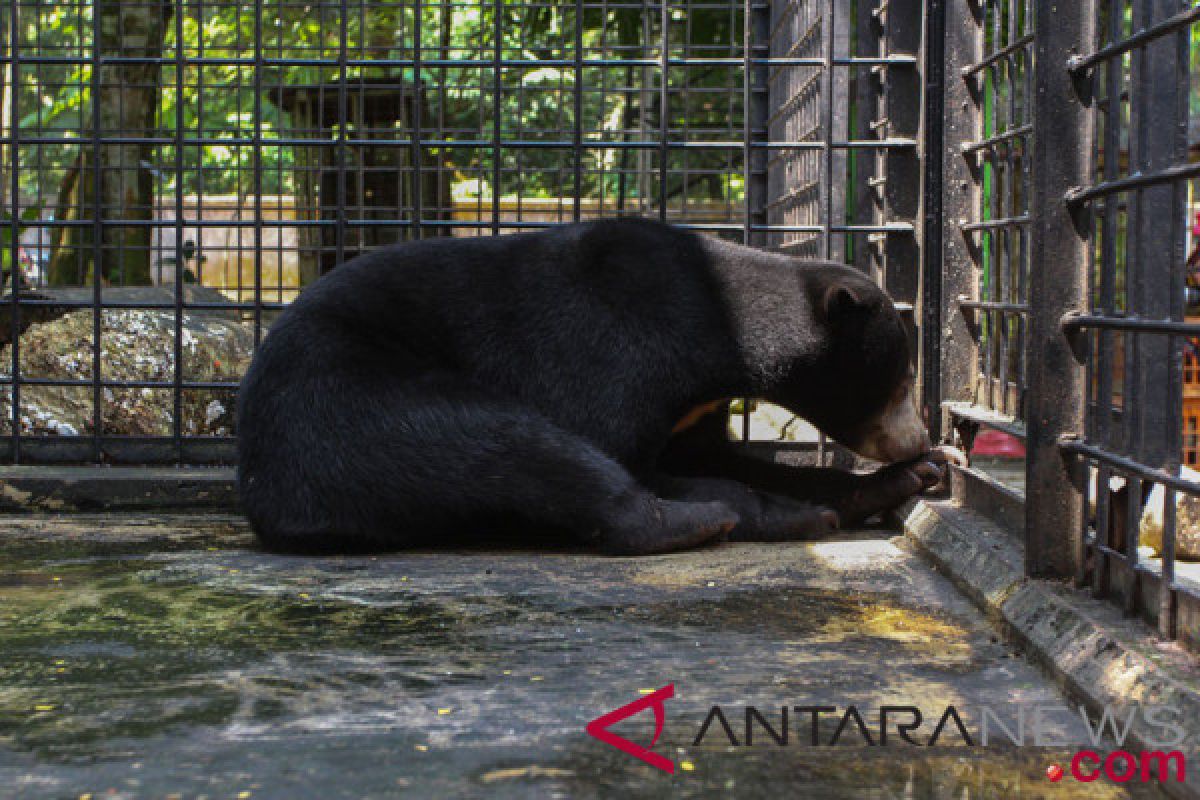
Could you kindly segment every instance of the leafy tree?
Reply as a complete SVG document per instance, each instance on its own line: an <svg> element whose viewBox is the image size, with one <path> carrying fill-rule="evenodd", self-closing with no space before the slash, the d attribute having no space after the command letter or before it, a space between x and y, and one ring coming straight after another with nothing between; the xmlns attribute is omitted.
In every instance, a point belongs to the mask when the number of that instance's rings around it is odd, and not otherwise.
<svg viewBox="0 0 1200 800"><path fill-rule="evenodd" d="M107 141L93 149L81 149L58 192L56 219L80 221L98 213L107 223L99 233L100 265L94 264L96 228L84 224L59 228L48 277L52 286L88 282L97 268L106 281L131 285L150 284L150 227L146 225L122 225L118 222L150 222L153 214L153 146L144 142L156 134L160 69L153 61L126 61L99 67L97 98L85 127ZM154 59L161 56L164 37L173 6L166 4L132 4L114 0L96 0L100 56Z"/></svg>
<svg viewBox="0 0 1200 800"><path fill-rule="evenodd" d="M16 160L24 203L53 210L57 220L88 220L98 207L106 220L100 274L111 283L139 283L149 280L149 227L112 225L117 220L147 221L152 216L155 197L176 194L288 194L297 192L299 148L269 145L272 139L294 136L292 119L273 101L272 86L335 85L343 76L338 67L312 63L345 52L353 59L411 59L418 44L422 59L459 62L414 70L355 66L345 71L350 92L360 79L424 85L427 99L422 138L491 141L495 109L491 63L497 53L495 4L459 5L448 1L421 6L419 21L412 3L348 4L343 43L340 4L263 1L260 21L253 3L206 4L202 10L171 2L122 4L116 0L94 0L91 4L25 4L9 38L23 44L23 51L70 57L63 62L23 68L16 85L19 129L24 136L61 137L61 144L24 145ZM740 132L741 70L736 64L671 69L672 90L667 109L660 109L657 66L589 67L583 70L582 124L586 142L657 138L664 113L671 137L701 139ZM500 186L492 186L491 147L428 148L458 195L542 197L603 194L630 200L658 200L654 150L598 149L585 151L581 186L573 187L573 152L556 148L504 148ZM655 57L661 38L657 8L587 6L577 22L575 5L533 6L515 2L501 5L502 58L537 61L572 60L577 23L587 57ZM575 127L575 67L549 64L541 68L501 70L500 126L505 139L570 141ZM738 154L720 149L674 152L667 171L666 195L729 201L740 192ZM740 42L741 10L735 4L727 9L675 9L668 39L673 54L729 56ZM60 227L50 277L56 283L86 283L92 273L92 227ZM100 14L100 51L104 55L144 56L146 62L104 66L97 109L93 105L91 63L93 13ZM197 57L250 59L261 30L260 56L274 61L257 75L264 94L256 99L254 65L197 61ZM111 141L120 137L173 139L180 125L187 140L201 136L206 142L183 148ZM107 142L94 154L88 140L96 115ZM256 155L247 143L258 132L266 144ZM262 166L258 187L252 179L255 160Z"/></svg>

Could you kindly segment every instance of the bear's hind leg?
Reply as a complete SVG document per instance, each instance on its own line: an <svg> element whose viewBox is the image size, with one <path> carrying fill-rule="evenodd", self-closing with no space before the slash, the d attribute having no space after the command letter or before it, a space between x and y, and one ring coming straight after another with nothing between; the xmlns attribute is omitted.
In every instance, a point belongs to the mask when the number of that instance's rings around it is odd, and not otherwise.
<svg viewBox="0 0 1200 800"><path fill-rule="evenodd" d="M754 489L735 480L715 478L683 478L664 475L657 478L654 485L664 497L691 502L721 502L737 513L741 521L729 533L729 541L753 541L762 542L807 540L830 536L839 527L839 516L832 508Z"/></svg>
<svg viewBox="0 0 1200 800"><path fill-rule="evenodd" d="M308 443L293 438L284 451L266 447L244 462L243 502L262 539L277 547L354 547L365 541L389 548L437 541L441 531L468 531L491 520L518 518L534 526L566 531L608 553L626 555L661 553L699 546L729 531L738 521L737 515L720 502L681 502L661 499L636 481L624 467L587 440L562 429L534 410L491 395L449 374L355 386L348 375L339 384L345 403L329 405L337 414L304 427Z"/></svg>

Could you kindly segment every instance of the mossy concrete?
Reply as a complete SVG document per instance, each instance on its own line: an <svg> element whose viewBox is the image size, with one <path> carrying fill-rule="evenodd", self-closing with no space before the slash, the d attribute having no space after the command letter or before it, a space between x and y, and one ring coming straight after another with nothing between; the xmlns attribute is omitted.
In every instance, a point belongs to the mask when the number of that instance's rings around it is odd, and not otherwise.
<svg viewBox="0 0 1200 800"><path fill-rule="evenodd" d="M808 745L806 723L795 717L787 747L765 740L735 748L716 731L697 746L693 741L711 705L722 704L739 733L746 704L777 718L779 706L857 706L873 729L883 704L914 705L933 715L954 704L973 727L979 707L1060 706L1065 699L1044 674L1001 638L974 605L890 531L850 532L834 541L777 545L729 545L660 557L621 559L568 551L485 550L302 558L262 552L237 515L27 514L3 516L0 560L0 792L4 797L371 798L681 797L970 798L1158 796L1146 787L1048 782L1044 769L1069 757L1070 748L966 747L955 734L928 748L896 742L870 748L853 732L838 747ZM677 688L657 750L679 766L674 776L663 774L584 734L587 721L670 682ZM653 733L649 714L616 725L616 732L646 744ZM1065 741L1083 741L1078 720L1067 715L1053 724ZM819 732L826 743L838 717L825 715ZM927 742L932 718L915 735Z"/></svg>
<svg viewBox="0 0 1200 800"><path fill-rule="evenodd" d="M949 499L912 501L903 513L905 533L923 553L1014 640L1047 669L1071 697L1096 710L1109 706L1124 720L1134 706L1164 705L1177 709L1188 736L1183 751L1193 757L1200 752L1200 658L1174 643L1164 642L1139 619L1125 616L1113 604L1059 582L1026 579L1023 570L1023 549L1015 533ZM1185 786L1171 785L1172 794L1181 797L1200 797L1200 775L1192 768ZM1140 716L1131 731L1131 739L1144 748L1148 733Z"/></svg>

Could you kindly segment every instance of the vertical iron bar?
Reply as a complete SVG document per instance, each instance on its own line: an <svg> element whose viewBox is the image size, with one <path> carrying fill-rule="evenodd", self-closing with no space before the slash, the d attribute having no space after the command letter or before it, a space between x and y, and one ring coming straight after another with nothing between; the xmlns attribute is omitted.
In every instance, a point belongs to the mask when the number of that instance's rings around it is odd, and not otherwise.
<svg viewBox="0 0 1200 800"><path fill-rule="evenodd" d="M882 197L882 187L878 185L877 176L882 172L876 167L881 154L876 150L865 151L853 150L847 155L853 172L852 184L854 212L853 224L872 225L877 223L878 198ZM880 138L875 133L874 121L879 111L882 82L882 68L850 67L854 109L855 113L851 125L851 137L860 140ZM854 56L861 58L877 58L884 55L874 10L877 0L858 0L854 4ZM865 273L870 274L875 267L872 241L867 237L861 242L850 237L853 247L852 264Z"/></svg>
<svg viewBox="0 0 1200 800"><path fill-rule="evenodd" d="M574 62L573 111L574 115L573 132L573 180L572 219L576 222L580 221L582 214L581 206L583 189L582 182L583 177L584 73L583 63L584 31L584 0L576 0L574 18Z"/></svg>
<svg viewBox="0 0 1200 800"><path fill-rule="evenodd" d="M423 0L414 0L413 5L414 20L413 33L413 62L411 94L412 100L411 132L412 192L413 201L412 210L412 227L407 238L423 239L423 205L422 138L424 99L422 66L423 52Z"/></svg>
<svg viewBox="0 0 1200 800"><path fill-rule="evenodd" d="M1105 181L1115 179L1119 173L1121 137L1121 59L1110 59L1105 66L1105 99L1103 153L1103 175ZM1115 313L1118 214L1120 195L1110 195L1104 199L1100 248L1100 261L1098 302L1101 313L1108 315ZM1098 359L1090 359L1089 363L1096 363L1097 402L1089 421L1093 426L1092 433L1101 446L1110 446L1109 435L1112 417L1113 369L1112 355L1114 336L1112 330L1101 330L1096 333L1099 346ZM1110 470L1106 465L1097 465L1095 486L1096 542L1106 546L1111 545L1110 511L1111 507ZM1108 556L1097 550L1093 555L1092 589L1098 595L1107 591ZM1122 19L1117 0L1108 0L1108 36L1111 41L1119 40ZM1136 556L1136 536L1127 545ZM1076 582L1082 585L1086 576L1081 573Z"/></svg>
<svg viewBox="0 0 1200 800"><path fill-rule="evenodd" d="M743 177L744 207L742 239L744 244L750 245L753 220L753 211L751 199L752 161L753 154L751 109L753 84L752 65L752 57L754 42L753 8L755 0L743 0L743 47L742 82L743 145Z"/></svg>
<svg viewBox="0 0 1200 800"><path fill-rule="evenodd" d="M924 417L934 442L942 440L941 415L938 410L941 394L941 373L940 369L943 319L942 276L943 254L943 171L945 95L945 42L946 0L928 0L925 16L923 72L925 83L925 92L922 124L924 161L922 201L922 242L920 288L918 311L921 334L919 365L920 394Z"/></svg>
<svg viewBox="0 0 1200 800"><path fill-rule="evenodd" d="M1136 458L1143 450L1145 403L1144 398L1145 354L1145 337L1130 333L1125 338L1127 359L1125 363L1125 384L1130 402L1125 403L1123 417L1125 432L1124 450ZM1142 261L1147 246L1141 221L1145 212L1145 195L1139 190L1127 195L1125 283L1127 311L1136 313L1142 310L1142 287L1137 285L1147 271ZM1140 48L1131 54L1129 76L1129 99L1128 166L1131 174L1141 169L1145 160L1146 132L1149 125L1158 125L1160 121L1147 119L1145 103L1145 48ZM1124 529L1127 535L1125 552L1136 557L1141 502L1137 502L1149 486L1136 476L1126 476L1128 501L1125 508ZM1122 605L1131 612L1136 607L1137 575L1134 571L1131 579L1120 586ZM1134 3L1129 17L1134 30L1148 23L1152 10L1149 3ZM1109 591L1112 576L1107 572L1101 576L1098 592Z"/></svg>
<svg viewBox="0 0 1200 800"><path fill-rule="evenodd" d="M920 156L915 148L889 148L884 153L884 207L887 216L881 222L909 222L917 229L920 210L922 173ZM921 75L916 66L887 65L883 70L884 101L887 123L883 130L891 138L919 139L921 132ZM916 305L919 285L920 245L915 233L888 233L884 241L885 287L895 300ZM886 13L886 53L890 56L903 55L919 57L921 52L922 14L923 0L889 0Z"/></svg>
<svg viewBox="0 0 1200 800"><path fill-rule="evenodd" d="M1011 379L1009 367L1010 355L1010 315L1000 310L996 315L999 331L1000 358L999 373L1000 409L1006 414L1014 416L1015 410L1009 404L1010 394L1008 390ZM1018 263L1016 254L1020 249L1013 246L1014 234L1019 236L1020 230L1007 227L998 232L1002 238L1004 257L998 276L997 285L1001 302L1015 302L1012 293L1013 266ZM1003 212L1005 217L1014 218L1019 212L1016 206L1019 188L1014 155L1017 142L1013 141L1004 146L1005 193L1003 197ZM1008 93L1004 132L1010 131L1018 127L1017 90L1015 77L1017 53L1013 53L1003 61L1004 84ZM1008 0L1008 13L1006 43L1014 43L1018 37L1016 8L1018 0Z"/></svg>
<svg viewBox="0 0 1200 800"><path fill-rule="evenodd" d="M14 276L19 268L20 231L18 209L20 197L20 156L19 113L20 53L19 0L11 0L9 33L10 39L10 121L9 132L11 217L10 222L11 254ZM18 284L14 279L10 294L10 339L11 343L10 386L11 459L14 464L20 464L21 429L20 424L20 370L19 361L20 339L20 312ZM39 247L42 240L39 234ZM98 43L93 42L94 49Z"/></svg>
<svg viewBox="0 0 1200 800"><path fill-rule="evenodd" d="M750 100L747 113L751 144L746 179L746 202L748 213L748 223L751 229L749 243L762 248L767 245L767 233L761 229L767 225L768 168L769 154L766 148L758 145L765 145L770 138L767 129L770 112L769 97L769 66L760 61L770 56L770 3L762 0L752 0L749 5L751 16L745 23L751 32L750 45L751 71L749 90Z"/></svg>
<svg viewBox="0 0 1200 800"><path fill-rule="evenodd" d="M827 87L829 91L828 120L829 124L826 133L828 152L828 199L830 235L827 247L829 259L845 263L848 251L846 244L847 234L833 233L831 228L846 223L847 198L851 189L847 186L849 150L831 146L834 141L847 141L850 137L850 111L848 105L848 68L835 65L835 60L847 56L850 50L850 35L852 31L848 2L833 2L827 21L829 25Z"/></svg>
<svg viewBox="0 0 1200 800"><path fill-rule="evenodd" d="M833 62L834 58L836 0L824 0L821 24L823 59L823 72L820 82L821 101L823 109L822 140L822 166L819 176L819 196L822 200L820 257L831 260L835 256L832 246L833 206L833 150L832 146L834 117L833 84Z"/></svg>
<svg viewBox="0 0 1200 800"><path fill-rule="evenodd" d="M662 0L660 11L661 38L659 102L659 183L659 220L667 221L668 192L667 188L669 145L669 93L668 88L670 40L670 18L668 0Z"/></svg>
<svg viewBox="0 0 1200 800"><path fill-rule="evenodd" d="M263 166L261 150L263 145L262 126L262 83L265 66L263 52L263 28L264 0L255 0L254 45L254 122L253 183L255 194L254 213L254 281L253 292L254 342L256 348L262 339L262 256L264 216L262 202L263 180ZM240 281L241 271L239 263L239 289L238 298L241 303ZM279 269L279 275L282 280L283 269ZM282 257L277 263L282 264Z"/></svg>
<svg viewBox="0 0 1200 800"><path fill-rule="evenodd" d="M1186 51L1181 65L1171 37L1157 40L1134 51L1131 96L1131 127L1136 130L1136 151L1131 144L1131 168L1147 174L1187 161L1187 107L1179 108L1180 68L1184 68L1182 83L1186 86ZM1129 228L1138 230L1135 257L1127 266L1131 310L1150 319L1173 318L1177 298L1184 283L1181 221L1186 213L1175 184L1169 183L1137 190L1136 217L1130 220ZM1138 365L1136 397L1140 408L1134 455L1140 463L1167 469L1170 462L1178 463L1178 437L1175 433L1182 395L1176 359L1178 348L1170 335L1135 335ZM1163 576L1160 599L1160 627L1165 636L1171 634L1174 533L1164 513L1163 548ZM1138 5L1134 18L1135 30L1149 27L1177 12L1179 3L1169 0L1146 0ZM1175 397L1164 397L1164 391L1179 386ZM1136 528L1130 529L1130 537L1137 537Z"/></svg>
<svg viewBox="0 0 1200 800"><path fill-rule="evenodd" d="M1121 451L1135 456L1139 449L1143 404L1141 400L1143 388L1140 384L1142 349L1138 343L1139 336L1131 331L1122 333L1122 348L1124 356L1122 382ZM1124 265L1124 312L1136 313L1139 308L1138 294L1131 280L1138 274L1139 244L1142 233L1136 222L1141 213L1142 194L1137 191L1126 193ZM1136 93L1141 64L1135 52L1122 60L1122 78L1128 78L1129 124L1127 135L1127 161L1130 170L1136 170L1140 162L1142 127L1139 123L1141 112L1139 105L1140 93ZM1136 552L1136 537L1132 534L1139 529L1140 505L1144 484L1140 476L1126 475L1127 502L1122 523L1127 536L1126 553ZM1147 10L1143 3L1131 3L1129 18L1134 30L1145 21ZM1119 17L1117 37L1124 38L1125 6L1122 2L1113 9ZM1111 574L1107 571L1100 575L1100 582L1095 588L1097 593L1108 591ZM1127 609L1133 609L1133 599L1128 593L1124 600ZM1119 204L1121 194L1105 197ZM1122 95L1118 89L1118 105Z"/></svg>
<svg viewBox="0 0 1200 800"><path fill-rule="evenodd" d="M182 98L185 60L184 52L183 19L186 12L186 3L179 2L175 11L176 56L175 65L176 110L175 115L176 182L175 193L175 221L174 322L173 353L174 363L172 397L172 423L173 451L178 462L183 462L182 423L183 339L183 274L185 267L182 244L184 235L183 226L184 207L183 198L183 184L184 172L183 151L185 120Z"/></svg>
<svg viewBox="0 0 1200 800"><path fill-rule="evenodd" d="M102 306L103 219L104 215L102 183L103 179L102 158L101 104L102 84L102 50L103 34L101 2L93 2L93 66L91 79L92 127L92 171L93 213L92 228L93 234L92 249L93 361L92 386L93 460L98 463L102 460L102 394L101 390L102 372L101 356Z"/></svg>
<svg viewBox="0 0 1200 800"><path fill-rule="evenodd" d="M1064 200L1065 192L1088 179L1091 139L1090 88L1072 80L1064 65L1080 43L1093 41L1094 1L1066 5L1053 0L1036 0L1034 25L1037 33L1034 62L1039 72L1033 106L1032 261L1030 291L1030 330L1027 438L1026 573L1032 577L1075 577L1083 560L1081 530L1078 523L1083 510L1077 460L1067 458L1058 448L1060 436L1082 432L1084 398L1083 371L1060 325L1065 313L1083 308L1087 298L1084 271L1089 226L1087 211L1073 215Z"/></svg>
<svg viewBox="0 0 1200 800"><path fill-rule="evenodd" d="M752 53L754 30L752 19L754 0L746 0L743 4L743 80L742 85L743 107L743 162L744 210L742 239L744 244L750 245L753 214L751 198L751 182L752 168L751 163L753 152L751 141L752 137L751 105L752 99ZM751 397L742 397L742 444L750 442L750 417Z"/></svg>
<svg viewBox="0 0 1200 800"><path fill-rule="evenodd" d="M1191 28L1185 28L1173 36L1174 52L1170 50L1171 39L1165 39L1159 47L1167 64L1155 65L1165 73L1168 68L1175 73L1169 86L1174 88L1170 118L1174 124L1161 126L1170 132L1171 139L1165 142L1171 163L1182 164L1188 161ZM1159 291L1165 293L1166 311L1171 320L1183 321L1186 308L1186 255L1185 248L1188 202L1188 187L1184 181L1175 181L1170 186L1173 192L1171 200L1169 254L1166 264L1167 280L1157 282ZM1168 335L1165 342L1166 396L1163 406L1166 417L1162 434L1164 451L1162 457L1163 470L1172 475L1179 475L1181 463L1183 396L1183 350L1180 337ZM1175 588L1175 565L1178 529L1176 492L1162 486L1164 499L1161 593L1159 597L1158 625L1161 636L1170 639L1177 636L1178 606Z"/></svg>
<svg viewBox="0 0 1200 800"><path fill-rule="evenodd" d="M502 148L501 144L502 128L501 122L503 79L502 67L503 49L503 0L494 0L493 7L493 95L492 156L493 160L492 181L492 236L498 235L500 231L502 163Z"/></svg>
<svg viewBox="0 0 1200 800"><path fill-rule="evenodd" d="M959 297L978 299L979 285L973 252L975 234L963 231L961 226L972 222L980 206L980 187L972 157L962 155L961 144L981 138L982 115L975 86L978 78L963 78L962 69L980 59L982 40L980 23L971 3L954 1L944 4L944 116L931 123L940 127L945 142L941 151L943 180L941 230L943 258L933 278L939 284L941 327L933 333L939 338L940 361L929 366L939 370L937 401L969 402L974 399L978 359L978 348L969 320L957 303ZM944 416L939 424L943 441L952 436L953 430ZM932 409L941 416L941 408Z"/></svg>
<svg viewBox="0 0 1200 800"><path fill-rule="evenodd" d="M345 261L346 233L346 209L348 202L347 175L347 127L349 115L348 100L348 53L347 49L348 25L346 5L344 1L339 9L338 44L337 123L338 127L335 156L336 160L336 231L335 235L336 265L340 266ZM318 112L318 119L323 118L323 110Z"/></svg>

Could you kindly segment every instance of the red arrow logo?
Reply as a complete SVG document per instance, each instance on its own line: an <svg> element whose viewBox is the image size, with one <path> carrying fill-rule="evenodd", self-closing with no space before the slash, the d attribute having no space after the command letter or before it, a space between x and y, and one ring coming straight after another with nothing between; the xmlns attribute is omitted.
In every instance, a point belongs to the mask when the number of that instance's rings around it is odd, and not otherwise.
<svg viewBox="0 0 1200 800"><path fill-rule="evenodd" d="M673 762L649 749L616 734L608 730L609 726L635 715L648 707L652 708L655 716L655 733L650 743L650 747L654 746L663 731L665 720L664 700L674 697L674 683L665 686L632 702L607 713L589 722L585 729L588 734L660 770L674 775L675 767Z"/></svg>

